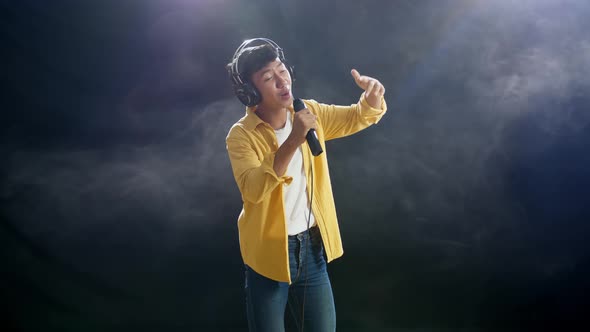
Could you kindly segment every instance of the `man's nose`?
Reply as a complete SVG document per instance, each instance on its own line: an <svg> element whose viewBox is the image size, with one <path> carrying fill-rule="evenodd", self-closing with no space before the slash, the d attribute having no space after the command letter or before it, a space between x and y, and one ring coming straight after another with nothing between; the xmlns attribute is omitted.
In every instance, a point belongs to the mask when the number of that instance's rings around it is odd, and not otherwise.
<svg viewBox="0 0 590 332"><path fill-rule="evenodd" d="M281 76L278 76L277 83L277 87L281 88L285 86L288 82L287 79Z"/></svg>

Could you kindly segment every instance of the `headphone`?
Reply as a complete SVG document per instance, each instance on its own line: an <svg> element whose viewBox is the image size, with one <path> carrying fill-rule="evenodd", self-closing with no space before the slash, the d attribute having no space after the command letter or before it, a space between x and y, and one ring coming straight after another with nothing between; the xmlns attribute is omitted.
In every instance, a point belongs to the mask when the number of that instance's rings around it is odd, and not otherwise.
<svg viewBox="0 0 590 332"><path fill-rule="evenodd" d="M232 81L234 92L238 99L245 105L249 107L254 106L260 103L262 99L262 97L254 85L245 78L241 76L239 65L239 59L244 49L254 43L267 44L273 47L277 52L279 60L284 63L291 76L292 81L295 80L293 67L288 64L285 58L283 50L280 46L270 39L264 38L252 38L244 41L235 52L232 59L231 65L228 70Z"/></svg>

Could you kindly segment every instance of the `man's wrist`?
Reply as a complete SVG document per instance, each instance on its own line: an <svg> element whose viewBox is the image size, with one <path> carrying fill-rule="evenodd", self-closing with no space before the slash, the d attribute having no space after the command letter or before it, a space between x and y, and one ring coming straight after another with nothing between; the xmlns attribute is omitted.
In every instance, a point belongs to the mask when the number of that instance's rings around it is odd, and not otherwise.
<svg viewBox="0 0 590 332"><path fill-rule="evenodd" d="M381 109L382 103L382 96L368 95L364 91L364 98L368 105L373 108L376 109Z"/></svg>
<svg viewBox="0 0 590 332"><path fill-rule="evenodd" d="M289 135L288 137L283 144L284 145L286 145L286 148L290 150L295 150L298 146L302 144L303 143L298 143L296 138L292 135Z"/></svg>

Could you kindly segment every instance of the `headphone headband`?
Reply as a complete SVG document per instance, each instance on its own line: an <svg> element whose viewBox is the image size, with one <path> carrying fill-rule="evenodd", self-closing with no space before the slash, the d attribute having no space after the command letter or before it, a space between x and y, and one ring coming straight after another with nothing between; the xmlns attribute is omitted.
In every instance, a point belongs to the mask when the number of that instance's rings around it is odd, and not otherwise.
<svg viewBox="0 0 590 332"><path fill-rule="evenodd" d="M251 44L256 42L260 42L265 43L275 48L281 61L285 62L284 52L280 46L273 41L267 38L253 38L244 41L238 48L235 52L232 59L232 64L231 68L232 80L237 84L244 84L245 80L246 79L242 79L241 74L239 70L239 58L243 50Z"/></svg>

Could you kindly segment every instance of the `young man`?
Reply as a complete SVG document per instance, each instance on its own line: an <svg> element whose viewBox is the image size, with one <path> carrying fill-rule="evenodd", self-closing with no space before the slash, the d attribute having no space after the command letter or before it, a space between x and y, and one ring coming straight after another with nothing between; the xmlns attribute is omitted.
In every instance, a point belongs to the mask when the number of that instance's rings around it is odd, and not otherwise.
<svg viewBox="0 0 590 332"><path fill-rule="evenodd" d="M386 111L383 86L377 79L360 75L354 68L351 73L357 85L364 90L358 103L348 106L328 105L305 99L306 108L298 112L293 110L292 78L293 70L286 62L281 48L269 39L257 38L244 42L238 49L228 67L237 97L247 106L245 115L230 129L226 142L234 176L242 196L243 209L238 218L240 248L245 267L245 287L248 324L251 331L284 331L284 311L289 308L298 330L313 331L335 331L336 317L332 290L325 263L341 256L343 252L331 186L326 152L314 158L306 141L306 134L313 128L324 151L325 141L350 135L378 122Z"/></svg>

